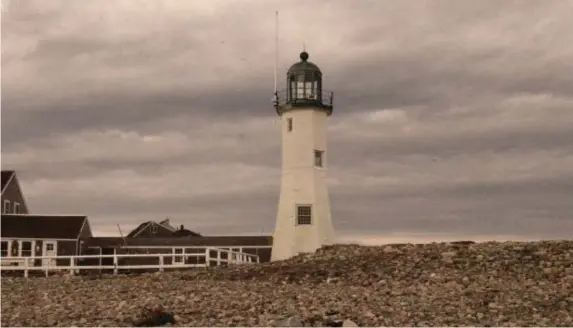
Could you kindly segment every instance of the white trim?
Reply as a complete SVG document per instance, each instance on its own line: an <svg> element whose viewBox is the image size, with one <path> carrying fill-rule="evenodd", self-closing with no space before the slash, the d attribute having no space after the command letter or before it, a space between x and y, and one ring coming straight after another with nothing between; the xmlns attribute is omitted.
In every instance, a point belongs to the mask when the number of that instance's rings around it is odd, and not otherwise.
<svg viewBox="0 0 573 328"><path fill-rule="evenodd" d="M16 171L14 171L11 177L8 181L5 187L6 188L14 179L16 182L17 188L19 192L20 198L21 196L22 204L21 204L27 211L28 209L27 203L22 189L16 176ZM5 190L2 190L2 194L4 191Z"/></svg>
<svg viewBox="0 0 573 328"><path fill-rule="evenodd" d="M30 240L20 240L19 243L19 257L33 257L35 254L35 245L36 241ZM28 256L23 256L22 251L23 253L23 243L25 242L29 242L30 244L30 255Z"/></svg>
<svg viewBox="0 0 573 328"><path fill-rule="evenodd" d="M0 239L0 246L2 243L6 243L6 255L4 256L1 255L1 252L0 255L2 257L8 257L10 253L10 242L6 240L2 239L1 241Z"/></svg>
<svg viewBox="0 0 573 328"><path fill-rule="evenodd" d="M177 228L173 227L170 223L170 218L168 217L158 223L157 224L167 229L172 232L174 232L178 230Z"/></svg>
<svg viewBox="0 0 573 328"><path fill-rule="evenodd" d="M2 211L3 214L10 214L9 211L9 209L11 201L7 199L6 198L3 202L3 206Z"/></svg>
<svg viewBox="0 0 573 328"><path fill-rule="evenodd" d="M150 221L148 222L147 223L147 224L142 227L138 232L131 237L128 238L133 238L140 234L143 231L153 222Z"/></svg>
<svg viewBox="0 0 573 328"><path fill-rule="evenodd" d="M173 261L172 264L184 264L185 262L185 247L173 247L172 252L175 256L173 256L172 261ZM178 255L175 251L177 250L181 250L181 253L179 254ZM180 258L179 262L175 260L178 258Z"/></svg>
<svg viewBox="0 0 573 328"><path fill-rule="evenodd" d="M0 192L1 193L5 192L4 191L9 185L13 179L16 174L16 173L14 170L11 175L5 185Z"/></svg>
<svg viewBox="0 0 573 328"><path fill-rule="evenodd" d="M313 217L314 211L312 204L295 204L295 226L309 226L313 225L314 221ZM305 223L299 224L299 208L301 207L306 207L310 208L310 222L309 224Z"/></svg>
<svg viewBox="0 0 573 328"><path fill-rule="evenodd" d="M58 245L57 241L47 241L42 243L42 257L51 256L57 256L58 254ZM49 258L47 259L42 259L42 266L56 266L57 264L56 259L54 258ZM48 245L52 245L54 246L52 252L53 250L54 255L46 255L47 251L48 252L47 248Z"/></svg>
<svg viewBox="0 0 573 328"><path fill-rule="evenodd" d="M10 215L20 216L37 217L82 217L87 218L87 215L83 214L36 214L22 213L16 214L10 213Z"/></svg>
<svg viewBox="0 0 573 328"><path fill-rule="evenodd" d="M77 239L64 239L44 238L36 238L18 237L3 237L0 239L5 240L13 240L17 241L21 240L28 241L36 240L47 241L77 241Z"/></svg>
<svg viewBox="0 0 573 328"><path fill-rule="evenodd" d="M174 245L169 246L165 245L127 245L105 246L94 245L87 248L94 248L98 247L103 248L119 247L124 248L157 248L161 249L166 248L164 249L181 248L231 248L229 247L236 248L250 249L263 248L272 248L272 245L258 246L252 246L230 245L226 246L216 245L212 246L190 245L186 245L178 246L180 245L172 246Z"/></svg>
<svg viewBox="0 0 573 328"><path fill-rule="evenodd" d="M77 236L76 240L79 240L84 227L88 220L87 221L87 217L84 217L84 220L80 229Z"/></svg>

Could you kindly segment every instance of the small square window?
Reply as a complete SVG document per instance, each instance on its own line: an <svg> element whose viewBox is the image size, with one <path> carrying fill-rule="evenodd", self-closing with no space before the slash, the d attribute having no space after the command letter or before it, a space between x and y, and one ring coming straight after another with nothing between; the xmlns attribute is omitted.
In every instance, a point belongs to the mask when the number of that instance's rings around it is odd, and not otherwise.
<svg viewBox="0 0 573 328"><path fill-rule="evenodd" d="M314 165L318 167L323 167L323 157L324 151L316 150L314 152Z"/></svg>
<svg viewBox="0 0 573 328"><path fill-rule="evenodd" d="M312 211L311 206L307 205L298 205L297 208L297 225L308 225L312 224Z"/></svg>
<svg viewBox="0 0 573 328"><path fill-rule="evenodd" d="M10 213L10 201L8 200L4 200L3 205L3 213Z"/></svg>
<svg viewBox="0 0 573 328"><path fill-rule="evenodd" d="M21 256L24 257L31 257L32 255L32 245L31 241L22 241L21 250Z"/></svg>
<svg viewBox="0 0 573 328"><path fill-rule="evenodd" d="M53 251L54 249L54 245L51 243L47 244L46 245L46 251Z"/></svg>
<svg viewBox="0 0 573 328"><path fill-rule="evenodd" d="M19 257L20 244L18 241L14 240L12 241L11 242L11 246L10 248L11 252L11 256L14 257Z"/></svg>
<svg viewBox="0 0 573 328"><path fill-rule="evenodd" d="M3 257L7 257L8 255L8 241L1 241L0 256Z"/></svg>
<svg viewBox="0 0 573 328"><path fill-rule="evenodd" d="M290 133L293 129L293 118L288 118L287 121L287 129Z"/></svg>
<svg viewBox="0 0 573 328"><path fill-rule="evenodd" d="M151 233L154 235L157 233L158 229L156 225L152 225L151 229Z"/></svg>

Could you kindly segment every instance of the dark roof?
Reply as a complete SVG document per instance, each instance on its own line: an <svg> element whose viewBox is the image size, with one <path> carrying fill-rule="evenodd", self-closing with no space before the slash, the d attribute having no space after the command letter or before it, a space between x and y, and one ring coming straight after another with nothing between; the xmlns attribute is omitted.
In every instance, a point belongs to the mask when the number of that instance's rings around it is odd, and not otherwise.
<svg viewBox="0 0 573 328"><path fill-rule="evenodd" d="M301 61L294 64L290 67L287 73L289 76L294 74L306 72L314 72L318 74L318 75L322 75L321 71L317 65L313 63L308 61L308 53L304 52L303 51L300 55L300 57Z"/></svg>
<svg viewBox="0 0 573 328"><path fill-rule="evenodd" d="M159 222L159 226L160 225L172 231L173 231L177 230L170 224L170 219L168 218L165 219Z"/></svg>
<svg viewBox="0 0 573 328"><path fill-rule="evenodd" d="M187 229L180 229L173 232L173 234L174 237L186 237L190 236L197 237L201 237L201 234L195 232Z"/></svg>
<svg viewBox="0 0 573 328"><path fill-rule="evenodd" d="M49 216L45 215L25 215L1 214L1 229L0 233L2 238L25 238L48 239L77 239L87 219L86 216L58 215Z"/></svg>
<svg viewBox="0 0 573 328"><path fill-rule="evenodd" d="M11 170L2 170L1 173L1 190L3 191L11 177L15 174L15 171Z"/></svg>
<svg viewBox="0 0 573 328"><path fill-rule="evenodd" d="M85 246L93 246L110 247L124 245L124 239L127 246L213 246L272 246L272 236L205 236L201 237L184 237L162 238L132 238L110 237L93 237L85 240Z"/></svg>
<svg viewBox="0 0 573 328"><path fill-rule="evenodd" d="M147 225L151 223L151 221L147 221L143 223L142 223L128 234L126 237L133 237L142 231Z"/></svg>

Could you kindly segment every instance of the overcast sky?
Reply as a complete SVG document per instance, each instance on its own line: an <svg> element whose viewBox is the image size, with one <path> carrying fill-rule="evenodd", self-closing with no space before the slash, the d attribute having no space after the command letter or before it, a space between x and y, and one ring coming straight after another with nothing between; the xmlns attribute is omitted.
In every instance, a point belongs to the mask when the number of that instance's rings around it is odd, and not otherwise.
<svg viewBox="0 0 573 328"><path fill-rule="evenodd" d="M330 0L326 1L212 0L144 0L114 1L4 0L2 4L2 169L16 169L32 213L86 213L96 234L116 234L118 222L125 231L144 221L171 217L173 223L206 234L270 234L274 227L280 179L280 133L278 118L271 103L274 60L274 11L280 10L280 87L289 66L297 61L304 42L312 60L323 70L325 89L335 91L335 110L329 121L329 180L333 220L340 238L373 242L395 239L529 239L570 238L573 230L573 1L504 1Z"/></svg>

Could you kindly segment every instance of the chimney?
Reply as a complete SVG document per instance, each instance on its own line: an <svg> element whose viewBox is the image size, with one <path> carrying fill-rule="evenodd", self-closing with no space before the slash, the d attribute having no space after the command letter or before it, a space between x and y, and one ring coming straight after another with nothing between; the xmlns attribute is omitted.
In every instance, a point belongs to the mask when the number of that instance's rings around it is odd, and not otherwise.
<svg viewBox="0 0 573 328"><path fill-rule="evenodd" d="M181 225L180 228L180 230L184 230L184 225Z"/></svg>

